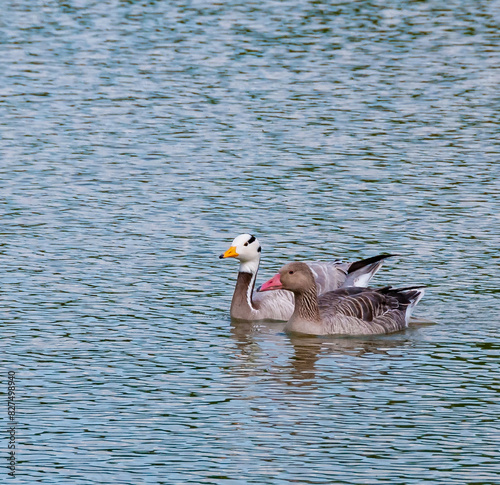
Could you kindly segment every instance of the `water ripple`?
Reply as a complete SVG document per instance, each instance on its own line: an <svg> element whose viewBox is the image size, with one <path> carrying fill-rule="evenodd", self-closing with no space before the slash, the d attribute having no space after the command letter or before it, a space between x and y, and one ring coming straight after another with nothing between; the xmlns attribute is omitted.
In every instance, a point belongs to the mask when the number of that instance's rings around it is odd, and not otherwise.
<svg viewBox="0 0 500 485"><path fill-rule="evenodd" d="M265 1L260 3L112 2L7 2L3 27L0 102L3 198L2 274L3 368L16 370L18 422L16 474L31 483L72 484L198 483L341 484L495 483L498 478L499 390L498 287L499 198L498 193L498 2L332 2ZM264 250L259 280L265 280L287 260L368 257L383 251L397 253L376 276L376 284L425 284L428 288L412 326L401 334L372 338L291 338L279 323L231 324L228 311L237 266L216 258L239 232L257 233Z"/></svg>

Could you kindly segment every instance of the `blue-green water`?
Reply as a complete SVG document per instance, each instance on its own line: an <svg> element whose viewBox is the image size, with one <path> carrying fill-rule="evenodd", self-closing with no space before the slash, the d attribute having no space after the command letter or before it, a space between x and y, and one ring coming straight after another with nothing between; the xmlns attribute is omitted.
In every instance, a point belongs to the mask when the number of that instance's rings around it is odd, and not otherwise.
<svg viewBox="0 0 500 485"><path fill-rule="evenodd" d="M0 98L2 210L1 264L2 368L5 393L8 370L16 371L16 483L82 484L421 484L500 484L499 288L500 8L499 1L337 2L291 1L238 2L4 1L1 19ZM386 263L374 284L424 284L429 288L416 313L436 324L415 326L402 333L370 339L293 338L281 332L282 324L231 324L228 311L237 269L235 262L216 258L242 231L257 234L263 246L260 283L288 260L368 257L386 251L402 255ZM7 405L3 403L2 426L7 426ZM7 431L1 446L7 464Z"/></svg>

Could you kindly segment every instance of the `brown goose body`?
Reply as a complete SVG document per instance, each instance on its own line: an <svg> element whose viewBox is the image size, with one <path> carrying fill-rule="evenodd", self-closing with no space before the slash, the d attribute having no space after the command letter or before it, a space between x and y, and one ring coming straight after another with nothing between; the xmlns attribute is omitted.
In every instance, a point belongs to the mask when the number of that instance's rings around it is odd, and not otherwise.
<svg viewBox="0 0 500 485"><path fill-rule="evenodd" d="M318 297L315 281L312 273L305 263L290 263L282 267L277 275L260 287L262 291L287 289L293 292L295 297L295 307L292 315L285 327L286 331L306 334L321 335L368 335L392 333L406 328L412 311L425 292L422 288L410 288L394 289L390 287L375 289L356 287L347 287L325 293Z"/></svg>

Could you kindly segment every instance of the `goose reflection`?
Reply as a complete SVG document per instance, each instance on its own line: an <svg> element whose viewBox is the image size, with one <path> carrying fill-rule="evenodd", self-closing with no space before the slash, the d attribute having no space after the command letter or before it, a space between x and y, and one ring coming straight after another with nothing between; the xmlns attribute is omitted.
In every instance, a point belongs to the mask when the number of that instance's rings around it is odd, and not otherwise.
<svg viewBox="0 0 500 485"><path fill-rule="evenodd" d="M411 346L416 333L422 325L434 324L426 320L414 319L407 330L390 335L359 337L339 337L331 336L323 337L283 333L285 322L250 322L231 320L231 333L239 351L239 356L243 361L247 372L249 363L256 373L263 369L262 358L268 358L269 366L265 365L266 373L271 369L276 378L293 386L308 386L316 379L318 361L326 357L344 355L361 358L368 355L380 354L392 358L399 358L404 356L404 348ZM402 352L393 352L399 348Z"/></svg>
<svg viewBox="0 0 500 485"><path fill-rule="evenodd" d="M324 338L320 338L313 336L291 336L289 339L293 349L293 354L289 360L289 375L292 379L289 381L295 385L300 385L315 380L317 369L317 363L320 359L335 356L343 355L361 358L366 355L381 354L393 358L401 357L404 353L392 353L393 349L402 348L410 345L410 341L403 332L397 339L393 335L391 339L377 337L359 338L334 337Z"/></svg>

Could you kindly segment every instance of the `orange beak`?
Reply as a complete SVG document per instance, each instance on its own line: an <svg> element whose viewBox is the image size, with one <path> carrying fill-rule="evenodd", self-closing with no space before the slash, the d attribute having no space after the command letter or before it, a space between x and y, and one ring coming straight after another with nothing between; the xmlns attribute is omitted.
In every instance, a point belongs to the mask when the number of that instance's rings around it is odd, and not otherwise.
<svg viewBox="0 0 500 485"><path fill-rule="evenodd" d="M240 255L236 252L236 248L235 246L231 246L228 250L219 256L220 259L234 257L236 257Z"/></svg>

